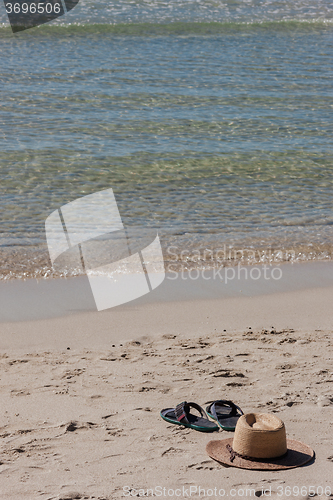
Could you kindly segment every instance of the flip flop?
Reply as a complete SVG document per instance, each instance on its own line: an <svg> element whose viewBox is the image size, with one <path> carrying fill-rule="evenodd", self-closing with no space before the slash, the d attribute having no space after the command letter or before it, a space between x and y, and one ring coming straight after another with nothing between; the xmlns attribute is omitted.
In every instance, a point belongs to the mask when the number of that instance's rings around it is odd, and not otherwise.
<svg viewBox="0 0 333 500"><path fill-rule="evenodd" d="M219 429L217 425L209 420L204 410L198 404L185 401L177 405L175 409L165 409L160 412L160 416L166 421L173 424L181 425L203 432L209 432L218 431ZM191 407L197 410L201 415L201 417L194 415L189 412Z"/></svg>
<svg viewBox="0 0 333 500"><path fill-rule="evenodd" d="M232 401L226 400L217 400L210 403L206 408L207 414L217 422L223 430L231 431L235 431L236 424L240 416L244 414L240 407L236 406Z"/></svg>

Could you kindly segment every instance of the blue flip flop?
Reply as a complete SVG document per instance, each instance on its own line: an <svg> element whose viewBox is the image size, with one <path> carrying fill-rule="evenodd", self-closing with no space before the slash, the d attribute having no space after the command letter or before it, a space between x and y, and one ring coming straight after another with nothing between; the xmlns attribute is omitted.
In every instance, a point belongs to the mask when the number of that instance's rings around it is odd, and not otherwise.
<svg viewBox="0 0 333 500"><path fill-rule="evenodd" d="M228 400L217 400L210 403L206 408L207 414L217 422L223 430L234 431L238 420L244 413L239 406L235 405L232 401Z"/></svg>
<svg viewBox="0 0 333 500"><path fill-rule="evenodd" d="M173 424L181 425L203 432L209 432L218 431L219 429L217 425L209 420L205 412L202 407L195 403L194 403L185 401L177 405L175 409L165 409L160 412L160 416L166 421ZM190 408L196 409L201 415L201 417L194 415L190 412Z"/></svg>

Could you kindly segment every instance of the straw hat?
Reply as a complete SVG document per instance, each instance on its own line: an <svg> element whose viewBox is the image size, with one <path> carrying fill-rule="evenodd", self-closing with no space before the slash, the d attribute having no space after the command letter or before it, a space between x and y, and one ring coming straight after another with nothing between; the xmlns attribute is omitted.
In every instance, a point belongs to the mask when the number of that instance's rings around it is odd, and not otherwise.
<svg viewBox="0 0 333 500"><path fill-rule="evenodd" d="M310 461L314 456L314 451L306 445L298 441L286 438L286 432L284 424L277 416L270 414L250 413L240 417L236 425L234 438L230 438L216 441L210 441L205 448L210 457L226 465L245 469L260 470L278 470L298 467Z"/></svg>

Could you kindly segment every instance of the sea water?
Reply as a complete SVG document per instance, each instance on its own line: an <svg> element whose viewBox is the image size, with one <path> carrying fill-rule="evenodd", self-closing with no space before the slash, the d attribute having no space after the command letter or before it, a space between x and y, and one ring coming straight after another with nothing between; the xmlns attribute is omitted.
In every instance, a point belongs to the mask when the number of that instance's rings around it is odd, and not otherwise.
<svg viewBox="0 0 333 500"><path fill-rule="evenodd" d="M81 0L75 9L52 23L15 34L9 29L4 6L0 10L0 100L0 279L55 275L48 255L44 223L49 214L64 204L91 193L112 187L124 215L135 225L157 229L160 235L166 263L181 262L186 265L213 265L216 261L249 263L282 260L331 260L333 253L332 161L333 111L332 89L333 69L333 6L330 0L247 0L95 1Z"/></svg>

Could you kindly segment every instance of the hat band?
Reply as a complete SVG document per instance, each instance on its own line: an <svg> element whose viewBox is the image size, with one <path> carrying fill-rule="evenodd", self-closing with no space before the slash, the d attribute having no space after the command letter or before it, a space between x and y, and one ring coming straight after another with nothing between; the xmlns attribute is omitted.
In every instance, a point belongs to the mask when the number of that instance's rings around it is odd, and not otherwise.
<svg viewBox="0 0 333 500"><path fill-rule="evenodd" d="M234 461L236 457L238 457L247 460L258 462L265 462L269 463L273 460L277 460L282 458L286 456L288 452L288 450L282 455L278 457L274 457L273 459L268 458L264 459L251 457L250 456L242 455L237 452L233 450L232 446L230 444L226 444L226 447L230 454L229 460L232 462Z"/></svg>

